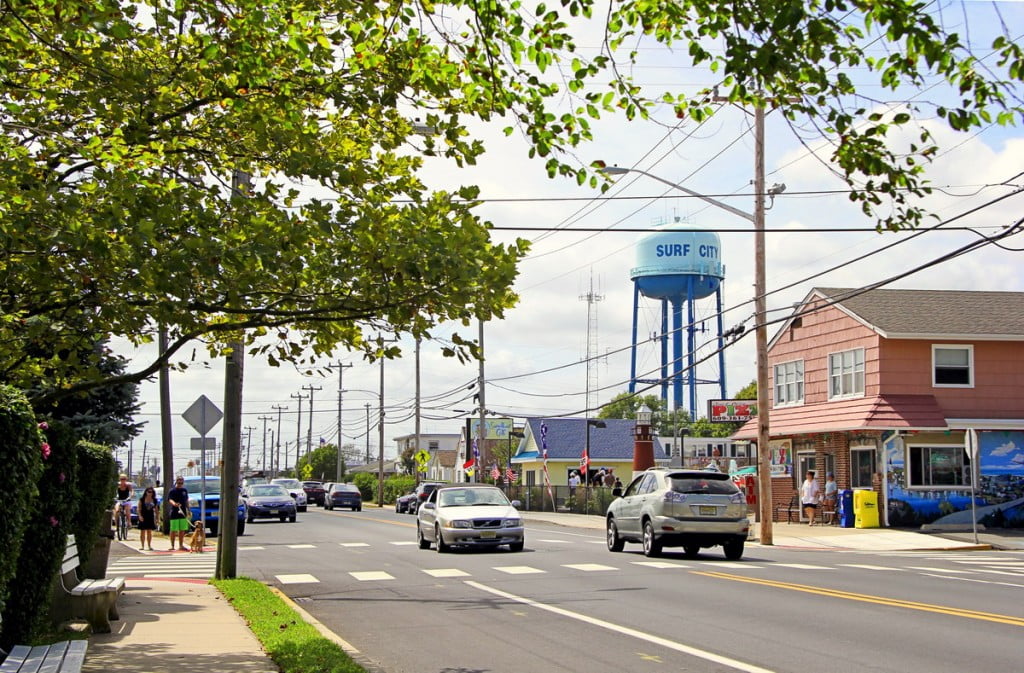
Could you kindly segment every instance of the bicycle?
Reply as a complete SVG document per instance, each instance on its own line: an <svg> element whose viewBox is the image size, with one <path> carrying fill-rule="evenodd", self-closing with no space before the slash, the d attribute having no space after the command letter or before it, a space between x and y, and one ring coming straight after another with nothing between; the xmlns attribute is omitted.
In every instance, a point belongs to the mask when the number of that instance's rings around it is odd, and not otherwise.
<svg viewBox="0 0 1024 673"><path fill-rule="evenodd" d="M118 541L124 541L128 539L128 532L130 525L130 500L124 500L122 501L117 501L117 514L115 522L116 533Z"/></svg>

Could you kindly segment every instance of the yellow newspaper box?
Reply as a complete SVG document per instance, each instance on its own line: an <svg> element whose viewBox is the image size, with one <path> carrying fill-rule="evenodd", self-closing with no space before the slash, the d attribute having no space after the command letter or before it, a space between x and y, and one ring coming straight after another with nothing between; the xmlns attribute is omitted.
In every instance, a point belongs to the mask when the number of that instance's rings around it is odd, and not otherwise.
<svg viewBox="0 0 1024 673"><path fill-rule="evenodd" d="M853 505L855 520L854 528L872 528L879 527L879 518L877 493L871 490L854 490L854 505Z"/></svg>

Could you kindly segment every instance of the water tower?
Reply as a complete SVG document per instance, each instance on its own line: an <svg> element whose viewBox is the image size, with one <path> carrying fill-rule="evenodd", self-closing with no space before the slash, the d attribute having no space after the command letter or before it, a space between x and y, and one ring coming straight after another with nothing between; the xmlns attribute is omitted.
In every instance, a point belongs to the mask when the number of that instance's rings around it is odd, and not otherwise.
<svg viewBox="0 0 1024 673"><path fill-rule="evenodd" d="M683 408L683 388L685 383L688 390L688 409L691 419L697 419L697 384L719 384L722 398L726 397L725 366L722 335L723 325L721 288L724 276L719 235L683 223L675 222L659 226L657 231L639 240L636 249L637 266L631 270L630 276L634 283L630 393L636 392L637 383L661 383L663 400L667 403L669 382L672 382L674 409ZM661 377L657 379L638 379L636 370L638 311L641 296L661 301ZM719 376L717 379L699 379L697 374L695 358L697 325L695 307L696 301L715 296ZM668 356L669 335L672 335L672 358ZM686 339L685 362L683 343L684 331ZM669 330L669 310L673 327ZM684 306L686 311L685 324L683 318Z"/></svg>

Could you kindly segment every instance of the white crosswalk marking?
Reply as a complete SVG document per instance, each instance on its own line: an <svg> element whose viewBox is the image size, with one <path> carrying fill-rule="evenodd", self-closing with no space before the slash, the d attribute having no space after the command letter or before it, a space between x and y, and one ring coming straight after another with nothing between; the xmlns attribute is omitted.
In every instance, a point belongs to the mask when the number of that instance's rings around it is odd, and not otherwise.
<svg viewBox="0 0 1024 673"><path fill-rule="evenodd" d="M492 569L509 574L528 574L545 573L546 571L527 566L507 566L503 567L495 567Z"/></svg>
<svg viewBox="0 0 1024 673"><path fill-rule="evenodd" d="M563 564L562 567L586 572L605 571L619 569L614 567L600 564L588 563L583 564Z"/></svg>
<svg viewBox="0 0 1024 673"><path fill-rule="evenodd" d="M290 549L314 549L317 547L311 544L296 544L292 545L286 545Z"/></svg>
<svg viewBox="0 0 1024 673"><path fill-rule="evenodd" d="M901 572L905 569L895 567L871 565L869 564L839 564L840 566L863 569L881 571L894 571Z"/></svg>
<svg viewBox="0 0 1024 673"><path fill-rule="evenodd" d="M635 565L662 569L673 568L687 568L692 567L684 564L661 561L634 561L630 564Z"/></svg>
<svg viewBox="0 0 1024 673"><path fill-rule="evenodd" d="M777 563L772 565L775 567L783 567L807 570L832 570L835 568L825 566L794 563Z"/></svg>
<svg viewBox="0 0 1024 673"><path fill-rule="evenodd" d="M935 567L915 566L911 566L908 568L934 573L966 574L970 574L975 571L969 570L960 570Z"/></svg>
<svg viewBox="0 0 1024 673"><path fill-rule="evenodd" d="M285 575L277 575L276 579L282 584L320 583L318 579L312 575L308 574L289 574Z"/></svg>
<svg viewBox="0 0 1024 673"><path fill-rule="evenodd" d="M138 577L156 578L160 577L181 578L208 578L213 576L216 568L216 554L211 552L200 554L179 553L158 554L123 557L108 566L107 574L111 576Z"/></svg>
<svg viewBox="0 0 1024 673"><path fill-rule="evenodd" d="M458 577L465 577L470 576L470 574L459 569L451 568L445 569L424 569L423 572L435 578Z"/></svg>
<svg viewBox="0 0 1024 673"><path fill-rule="evenodd" d="M742 562L719 562L707 567L716 569L720 568L743 569L759 569L764 567L760 565Z"/></svg>
<svg viewBox="0 0 1024 673"><path fill-rule="evenodd" d="M397 546L410 546L419 544L415 541L393 541L389 544Z"/></svg>
<svg viewBox="0 0 1024 673"><path fill-rule="evenodd" d="M362 571L358 572L349 572L350 575L357 580L362 581L375 581L394 580L395 578L387 572L381 571Z"/></svg>
<svg viewBox="0 0 1024 673"><path fill-rule="evenodd" d="M365 547L371 546L367 543L357 542L353 542L351 543L339 543L339 547L340 546L348 548Z"/></svg>

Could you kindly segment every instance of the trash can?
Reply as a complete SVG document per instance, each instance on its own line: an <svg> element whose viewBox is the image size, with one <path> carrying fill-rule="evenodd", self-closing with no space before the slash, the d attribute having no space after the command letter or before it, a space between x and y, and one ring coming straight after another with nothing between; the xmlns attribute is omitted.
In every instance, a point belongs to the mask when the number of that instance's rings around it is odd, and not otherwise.
<svg viewBox="0 0 1024 673"><path fill-rule="evenodd" d="M854 494L854 502L855 528L874 528L879 527L879 522L877 494L872 490L857 490Z"/></svg>
<svg viewBox="0 0 1024 673"><path fill-rule="evenodd" d="M846 528L854 527L855 522L853 492L851 489L844 489L839 491L838 508L838 514L839 526Z"/></svg>

